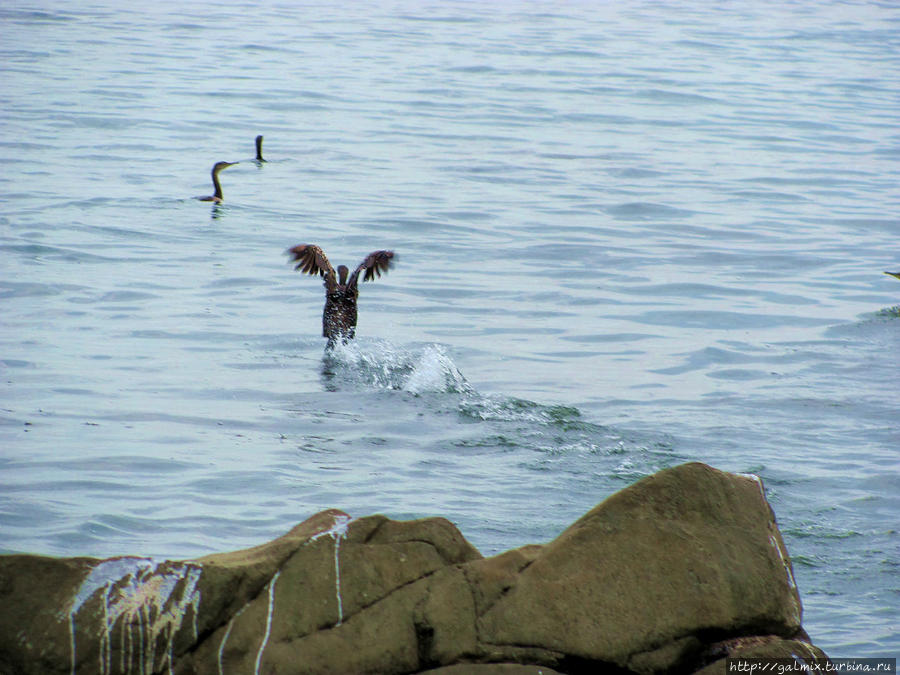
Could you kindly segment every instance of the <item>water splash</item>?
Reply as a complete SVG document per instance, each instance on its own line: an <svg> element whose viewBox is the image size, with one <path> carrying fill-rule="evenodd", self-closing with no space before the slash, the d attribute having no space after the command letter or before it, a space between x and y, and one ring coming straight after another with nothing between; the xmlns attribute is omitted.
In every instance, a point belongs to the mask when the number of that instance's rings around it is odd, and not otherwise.
<svg viewBox="0 0 900 675"><path fill-rule="evenodd" d="M374 388L407 391L414 394L433 393L462 393L471 389L452 359L441 345L429 344L419 348L402 348L388 342L376 341L355 341L345 344L337 343L325 352L322 373L326 388L330 390L338 390L350 386L365 386Z"/></svg>
<svg viewBox="0 0 900 675"><path fill-rule="evenodd" d="M427 404L433 411L456 412L463 420L484 423L493 430L500 429L499 433L489 433L489 438L515 438L515 445L529 445L545 455L609 455L622 454L632 450L649 455L653 461L659 455L667 457L669 453L643 447L639 441L611 428L586 421L576 407L562 405L545 405L514 397L483 395L468 383L445 348L433 343L411 348L401 347L386 341L370 340L357 340L346 344L336 344L324 353L322 374L326 389L333 391L364 388L405 391L421 397L430 396ZM657 462L637 472L639 477L658 469ZM462 442L476 444L492 442L476 437ZM434 396L434 394L455 394L455 396ZM631 477L636 472L630 471L626 476Z"/></svg>
<svg viewBox="0 0 900 675"><path fill-rule="evenodd" d="M174 659L173 648L174 639L181 627L188 610L192 613L193 638L197 640L197 617L200 600L198 584L202 569L196 564L175 562L155 563L152 559L127 557L106 560L93 567L82 583L73 599L68 615L72 675L76 672L75 619L84 603L98 592L102 590L103 623L101 627L99 650L99 672L104 675L112 671L113 630L118 622L121 626L119 671L123 673L155 672L157 667L157 644L163 643L163 662L172 673Z"/></svg>

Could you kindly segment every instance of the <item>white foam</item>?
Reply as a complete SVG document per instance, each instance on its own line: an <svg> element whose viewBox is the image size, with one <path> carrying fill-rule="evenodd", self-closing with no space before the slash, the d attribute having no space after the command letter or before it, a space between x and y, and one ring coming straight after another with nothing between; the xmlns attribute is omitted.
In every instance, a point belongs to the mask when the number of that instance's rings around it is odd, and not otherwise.
<svg viewBox="0 0 900 675"><path fill-rule="evenodd" d="M430 392L465 392L469 387L465 379L445 350L439 345L433 344L425 347L419 356L404 384L403 389L415 394Z"/></svg>

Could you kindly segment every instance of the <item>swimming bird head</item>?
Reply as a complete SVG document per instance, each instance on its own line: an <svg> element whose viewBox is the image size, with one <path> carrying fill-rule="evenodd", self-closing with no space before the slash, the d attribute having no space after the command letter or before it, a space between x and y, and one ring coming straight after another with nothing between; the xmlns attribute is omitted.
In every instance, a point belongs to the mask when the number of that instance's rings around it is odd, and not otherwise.
<svg viewBox="0 0 900 675"><path fill-rule="evenodd" d="M346 285L349 272L349 268L344 265L339 265L337 269L339 281L339 285L344 286Z"/></svg>
<svg viewBox="0 0 900 675"><path fill-rule="evenodd" d="M222 170L239 163L240 162L229 162L221 161L214 164L211 174L215 194L196 198L202 201L208 201L218 203L223 202L223 195L221 186L218 175Z"/></svg>
<svg viewBox="0 0 900 675"><path fill-rule="evenodd" d="M238 162L232 162L220 161L215 164L212 169L212 175L215 176L224 169L235 165L240 163Z"/></svg>

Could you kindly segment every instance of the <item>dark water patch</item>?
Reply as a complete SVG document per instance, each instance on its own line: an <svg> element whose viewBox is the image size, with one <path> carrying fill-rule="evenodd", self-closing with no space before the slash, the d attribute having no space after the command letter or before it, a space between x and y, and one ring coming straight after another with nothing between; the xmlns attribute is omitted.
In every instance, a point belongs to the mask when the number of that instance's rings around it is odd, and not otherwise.
<svg viewBox="0 0 900 675"><path fill-rule="evenodd" d="M437 214L439 219L450 220L459 220L471 222L485 222L497 219L497 214L483 211L444 211Z"/></svg>
<svg viewBox="0 0 900 675"><path fill-rule="evenodd" d="M27 73L31 72L31 68L25 67L19 68L12 65L19 62L33 65L35 61L45 60L51 56L50 52L27 49L5 49L0 52L4 59L5 70L8 74L13 73Z"/></svg>
<svg viewBox="0 0 900 675"><path fill-rule="evenodd" d="M693 93L688 93L681 91L657 89L646 89L633 92L632 96L664 104L682 104L686 105L709 104L721 104L725 102L719 98Z"/></svg>
<svg viewBox="0 0 900 675"><path fill-rule="evenodd" d="M846 176L837 177L833 176L817 176L806 175L802 176L759 176L741 179L740 182L764 185L784 186L785 185L793 186L816 187L838 187L847 186L848 182ZM855 182L858 186L866 185L867 181L861 179Z"/></svg>
<svg viewBox="0 0 900 675"><path fill-rule="evenodd" d="M74 249L37 244L4 244L0 246L0 250L27 256L32 259L41 260L45 259L64 262L78 263L95 262L108 262L117 259L107 256L103 256Z"/></svg>
<svg viewBox="0 0 900 675"><path fill-rule="evenodd" d="M27 463L27 469L47 469L52 468L75 472L79 472L88 469L95 470L99 473L128 474L135 471L144 472L150 475L158 473L175 473L204 466L200 463L170 458L161 459L140 455L105 455L101 454L75 458L62 458L56 457L48 460L34 459ZM93 485L97 489L103 489L109 486L105 484Z"/></svg>
<svg viewBox="0 0 900 675"><path fill-rule="evenodd" d="M192 341L199 341L208 342L212 344L219 343L225 343L235 341L243 342L247 340L248 335L245 333L231 333L216 331L193 331L173 332L156 329L139 329L130 331L129 335L135 338L159 340Z"/></svg>
<svg viewBox="0 0 900 675"><path fill-rule="evenodd" d="M76 15L57 12L50 12L38 10L30 10L5 8L0 10L0 18L16 23L30 24L34 22L39 23L65 23L79 20Z"/></svg>
<svg viewBox="0 0 900 675"><path fill-rule="evenodd" d="M824 318L806 317L791 315L753 314L730 311L695 310L691 311L663 310L654 310L630 317L631 320L644 324L727 330L740 329L784 327L790 326L801 327L824 326L836 323L837 318Z"/></svg>
<svg viewBox="0 0 900 675"><path fill-rule="evenodd" d="M454 66L445 68L446 72L455 72L471 74L479 74L494 73L499 72L494 67L483 64L472 64L474 65L462 66Z"/></svg>
<svg viewBox="0 0 900 675"><path fill-rule="evenodd" d="M49 284L45 283L0 281L0 299L6 299L51 296L58 296L66 293L83 292L87 290L85 287L71 284L63 284L57 283ZM0 245L0 249L4 248Z"/></svg>
<svg viewBox="0 0 900 675"><path fill-rule="evenodd" d="M27 361L14 359L0 359L0 362L4 367L16 369L31 368L37 367L35 363Z"/></svg>
<svg viewBox="0 0 900 675"><path fill-rule="evenodd" d="M603 210L611 215L624 220L642 220L666 218L687 218L696 215L695 211L677 208L657 203L643 202L629 202L607 207Z"/></svg>
<svg viewBox="0 0 900 675"><path fill-rule="evenodd" d="M621 178L654 179L667 175L664 172L651 169L632 167L620 168L622 169L614 168L608 169L607 172L611 175Z"/></svg>
<svg viewBox="0 0 900 675"><path fill-rule="evenodd" d="M709 377L714 379L739 382L742 381L750 381L764 379L768 379L772 377L772 373L768 371L741 369L723 369L708 373Z"/></svg>
<svg viewBox="0 0 900 675"><path fill-rule="evenodd" d="M630 295L650 295L656 297L714 298L727 297L738 297L751 295L755 292L751 289L720 286L698 283L669 283L667 284L657 284L630 286L627 291Z"/></svg>
<svg viewBox="0 0 900 675"><path fill-rule="evenodd" d="M551 58L569 58L591 60L605 60L609 59L609 55L603 52L587 49L557 49L547 51L543 56Z"/></svg>
<svg viewBox="0 0 900 675"><path fill-rule="evenodd" d="M559 339L578 342L579 343L631 343L643 340L664 338L664 336L657 334L631 333L599 333L595 334L574 334L562 335Z"/></svg>
<svg viewBox="0 0 900 675"><path fill-rule="evenodd" d="M851 229L855 231L872 231L879 232L900 233L900 219L890 218L826 218L814 220L802 218L802 222L819 224L823 223Z"/></svg>
<svg viewBox="0 0 900 675"><path fill-rule="evenodd" d="M208 25L201 23L175 22L165 25L165 30L170 31L202 32L208 29Z"/></svg>
<svg viewBox="0 0 900 675"><path fill-rule="evenodd" d="M484 21L479 17L471 17L460 15L424 15L400 14L395 17L399 20L417 23L458 24L474 24L481 23Z"/></svg>
<svg viewBox="0 0 900 675"><path fill-rule="evenodd" d="M490 435L490 436L473 439L458 439L451 444L459 448L468 449L477 448L475 449L488 448L494 449L501 448L507 448L511 449L521 447L521 444L514 439L501 435Z"/></svg>
<svg viewBox="0 0 900 675"><path fill-rule="evenodd" d="M585 113L568 113L556 116L556 121L560 123L596 126L608 128L613 132L623 133L623 128L636 126L673 127L685 126L685 123L677 120L669 120L656 118L650 119L621 115L614 115L606 113Z"/></svg>
<svg viewBox="0 0 900 675"><path fill-rule="evenodd" d="M55 393L65 395L70 395L96 397L104 395L104 394L89 389L68 387L59 387L52 390Z"/></svg>
<svg viewBox="0 0 900 675"><path fill-rule="evenodd" d="M770 190L765 191L745 190L735 190L731 194L742 199L754 200L766 202L768 201L791 202L802 202L809 201L809 197L795 193L789 193Z"/></svg>
<svg viewBox="0 0 900 675"><path fill-rule="evenodd" d="M250 43L240 46L241 49L251 52L264 52L262 53L271 52L280 53L284 51L283 47L264 43Z"/></svg>
<svg viewBox="0 0 900 675"><path fill-rule="evenodd" d="M738 364L765 363L769 368L802 362L822 362L823 354L808 349L804 351L795 350L781 351L768 350L764 352L749 353L743 350L730 350L712 347L707 347L700 351L689 354L685 362L682 366L663 369L656 371L668 375L680 374L724 364ZM765 371L749 371L755 377L764 373L767 377L773 375L771 370ZM729 369L717 371L718 376L731 371L739 374L741 370Z"/></svg>
<svg viewBox="0 0 900 675"><path fill-rule="evenodd" d="M268 280L246 277L231 277L233 278L219 279L205 284L203 288L214 289L224 289L243 288L261 286L270 286L272 282ZM216 295L216 293L209 293L209 295Z"/></svg>
<svg viewBox="0 0 900 675"><path fill-rule="evenodd" d="M156 299L160 295L135 291L112 291L104 294L95 300L99 303L117 303Z"/></svg>

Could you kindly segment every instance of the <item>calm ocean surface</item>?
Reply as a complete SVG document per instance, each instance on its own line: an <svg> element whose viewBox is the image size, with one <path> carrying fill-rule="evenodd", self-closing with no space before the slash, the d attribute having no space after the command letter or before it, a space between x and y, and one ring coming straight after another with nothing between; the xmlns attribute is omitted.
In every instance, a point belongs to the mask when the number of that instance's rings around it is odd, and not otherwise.
<svg viewBox="0 0 900 675"><path fill-rule="evenodd" d="M900 269L900 9L895 3L435 2L309 3L55 2L6 0L0 10L0 361L0 550L64 555L188 557L256 545L326 507L403 518L446 515L486 554L552 538L606 496L662 468L694 460L762 477L794 561L810 635L830 656L898 656L900 649L900 281L881 273ZM282 251L299 243L319 243L335 264L356 265L372 249L394 248L398 263L387 276L361 287L358 341L327 357L321 336L321 280L293 273ZM222 206L191 199L212 192L208 171L219 160L241 162L222 173ZM255 135L264 134L266 164L253 162Z"/></svg>

